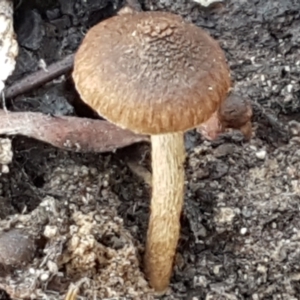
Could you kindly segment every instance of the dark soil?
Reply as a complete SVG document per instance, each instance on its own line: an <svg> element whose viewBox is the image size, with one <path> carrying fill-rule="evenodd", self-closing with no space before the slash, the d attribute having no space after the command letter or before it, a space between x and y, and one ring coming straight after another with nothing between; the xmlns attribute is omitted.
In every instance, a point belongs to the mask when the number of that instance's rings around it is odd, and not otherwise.
<svg viewBox="0 0 300 300"><path fill-rule="evenodd" d="M284 300L300 300L300 122L300 0L229 0L224 4L205 9L190 0L142 0L142 10L162 10L176 13L209 31L220 43L227 56L234 81L234 90L243 97L249 97L254 107L254 136L250 142L244 142L239 133L227 134L213 142L203 141L196 131L187 132L186 194L181 236L170 291L163 299L215 300L219 299ZM21 267L10 266L0 272L0 299L8 299L7 292L14 298L32 299L64 299L66 293L77 287L81 299L146 299L154 298L143 276L141 263L149 213L150 187L146 182L149 177L149 144L139 144L108 154L79 154L59 150L42 143L22 137L14 137L13 143L14 158L9 173L0 176L0 229L7 230L12 227L26 229L35 242L36 252L34 260ZM7 84L13 83L41 67L43 59L46 64L57 61L76 50L87 29L98 22L115 14L124 3L117 0L82 1L78 0L15 1L15 28L21 48L16 69ZM8 109L15 111L37 111L58 115L76 115L95 118L95 114L81 102L73 87L69 73L55 81L7 103Z"/></svg>

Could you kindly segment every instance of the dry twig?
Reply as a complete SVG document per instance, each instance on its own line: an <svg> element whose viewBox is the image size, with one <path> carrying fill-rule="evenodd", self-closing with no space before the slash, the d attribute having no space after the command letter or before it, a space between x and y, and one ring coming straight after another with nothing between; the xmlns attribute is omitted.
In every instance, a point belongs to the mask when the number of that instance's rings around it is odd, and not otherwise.
<svg viewBox="0 0 300 300"><path fill-rule="evenodd" d="M6 88L4 92L7 99L16 97L17 96L30 91L68 72L72 70L73 64L74 55L72 54L67 56L63 59L48 66L46 70L42 69L27 76L16 82L12 85L10 87Z"/></svg>
<svg viewBox="0 0 300 300"><path fill-rule="evenodd" d="M148 136L134 134L132 131L122 129L106 121L75 117L66 117L68 116L57 117L49 116L41 113L25 112L6 112L0 109L0 135L21 135L33 138L50 144L61 149L70 150L77 152L107 152L116 150L118 148L124 147L135 143L149 140Z"/></svg>

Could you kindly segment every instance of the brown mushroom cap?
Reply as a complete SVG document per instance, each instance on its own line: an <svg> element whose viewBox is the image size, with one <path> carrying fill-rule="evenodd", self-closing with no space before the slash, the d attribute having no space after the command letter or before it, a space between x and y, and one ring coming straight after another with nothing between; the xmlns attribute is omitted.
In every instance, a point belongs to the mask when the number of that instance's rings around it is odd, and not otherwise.
<svg viewBox="0 0 300 300"><path fill-rule="evenodd" d="M73 76L76 88L84 101L105 118L121 127L145 134L160 134L179 131L184 131L195 127L204 122L216 111L228 92L231 84L229 72L224 55L217 42L201 29L185 21L179 16L164 12L142 12L135 14L126 14L108 19L91 28L85 37L75 57Z"/></svg>

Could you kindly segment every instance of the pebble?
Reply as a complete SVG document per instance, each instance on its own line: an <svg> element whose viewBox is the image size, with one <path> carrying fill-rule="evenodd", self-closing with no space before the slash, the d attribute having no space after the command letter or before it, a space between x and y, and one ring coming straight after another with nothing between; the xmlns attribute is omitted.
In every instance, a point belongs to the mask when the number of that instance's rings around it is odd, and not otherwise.
<svg viewBox="0 0 300 300"><path fill-rule="evenodd" d="M267 154L266 150L263 149L256 152L256 157L261 160L264 160L266 158L266 154Z"/></svg>
<svg viewBox="0 0 300 300"><path fill-rule="evenodd" d="M227 223L231 224L232 223L235 216L235 214L234 210L228 207L221 207L219 210L218 214L215 217L215 221L218 223Z"/></svg>
<svg viewBox="0 0 300 300"><path fill-rule="evenodd" d="M223 2L223 0L194 0L192 1L196 2L205 7L209 7L211 5L215 3Z"/></svg>
<svg viewBox="0 0 300 300"><path fill-rule="evenodd" d="M252 297L253 300L259 300L260 299L258 295L259 294L253 294Z"/></svg>
<svg viewBox="0 0 300 300"><path fill-rule="evenodd" d="M48 280L49 278L49 274L47 273L42 273L40 276L40 280L44 282Z"/></svg>
<svg viewBox="0 0 300 300"><path fill-rule="evenodd" d="M221 158L219 157L224 157L233 153L234 153L235 149L235 146L231 144L227 143L226 144L222 144L218 147L215 149L214 153L216 157Z"/></svg>
<svg viewBox="0 0 300 300"><path fill-rule="evenodd" d="M215 265L217 266L214 266L213 271L215 275L219 275L220 271L220 269L223 267L219 265Z"/></svg>
<svg viewBox="0 0 300 300"><path fill-rule="evenodd" d="M26 265L28 263L33 259L36 248L36 245L33 237L28 234L25 230L19 229L11 229L10 231L4 232L0 235L0 265L4 267L4 269L12 267L18 267L22 265Z"/></svg>
<svg viewBox="0 0 300 300"><path fill-rule="evenodd" d="M10 173L9 172L9 167L6 165L2 165L1 168L1 173L6 174Z"/></svg>
<svg viewBox="0 0 300 300"><path fill-rule="evenodd" d="M291 93L293 89L293 85L292 84L288 84L287 87L288 94L289 93Z"/></svg>
<svg viewBox="0 0 300 300"><path fill-rule="evenodd" d="M240 232L243 236L244 235L247 233L247 228L243 227L244 228L241 228Z"/></svg>
<svg viewBox="0 0 300 300"><path fill-rule="evenodd" d="M241 212L244 217L246 218L250 218L252 216L252 212L246 207L243 207Z"/></svg>
<svg viewBox="0 0 300 300"><path fill-rule="evenodd" d="M52 238L57 234L58 230L59 229L55 226L53 226L47 225L46 227L45 225L44 236L48 238Z"/></svg>

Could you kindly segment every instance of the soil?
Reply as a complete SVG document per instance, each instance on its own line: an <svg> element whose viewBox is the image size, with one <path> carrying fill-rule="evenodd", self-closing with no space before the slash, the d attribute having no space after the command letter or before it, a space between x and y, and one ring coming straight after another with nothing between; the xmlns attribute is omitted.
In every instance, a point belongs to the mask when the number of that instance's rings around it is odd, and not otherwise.
<svg viewBox="0 0 300 300"><path fill-rule="evenodd" d="M204 141L195 130L186 134L186 146L187 150L185 207L182 216L182 230L170 290L166 296L155 296L147 285L141 265L149 212L150 190L149 144L138 144L107 154L84 154L62 151L31 139L16 136L12 139L13 161L9 166L9 173L0 176L0 228L3 233L0 237L0 299L66 299L75 299L76 294L82 299L145 299L232 300L236 299L293 300L300 299L300 66L300 2L296 0L231 0L206 8L189 0L142 0L142 10L162 10L176 13L209 31L220 43L226 54L232 73L235 92L250 99L254 109L253 125L254 135L250 142L245 142L239 132L225 134L215 141ZM117 0L82 1L78 0L15 1L15 27L20 48L16 69L8 81L9 85L47 64L57 61L76 50L87 29L98 22L115 14L124 3ZM70 78L70 73L32 92L17 97L7 104L8 109L15 111L37 111L58 115L76 115L94 118L98 117L80 101ZM18 235L13 241L24 239L29 246L21 253L5 247L8 231L13 236L18 229ZM8 256L18 253L20 262L5 258L6 251Z"/></svg>

